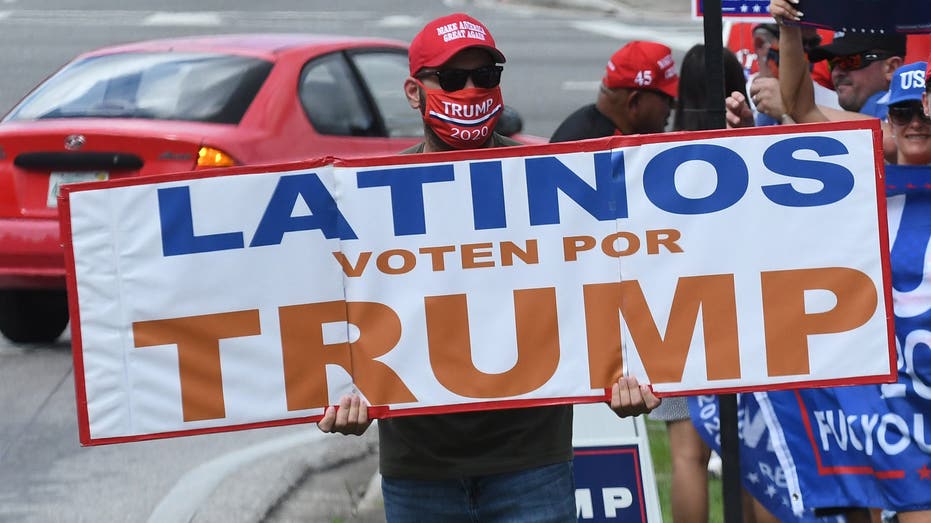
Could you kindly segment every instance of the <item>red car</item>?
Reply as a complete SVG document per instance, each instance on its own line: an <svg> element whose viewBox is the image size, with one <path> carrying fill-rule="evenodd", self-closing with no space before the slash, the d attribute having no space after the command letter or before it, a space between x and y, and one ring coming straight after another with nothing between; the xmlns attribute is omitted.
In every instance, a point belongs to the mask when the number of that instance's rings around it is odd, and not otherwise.
<svg viewBox="0 0 931 523"><path fill-rule="evenodd" d="M104 48L78 56L27 95L0 123L0 332L14 342L48 342L56 340L68 323L63 256L55 201L61 184L227 166L292 161L327 155L346 157L392 154L420 140L423 123L403 97L402 84L408 73L407 47L404 42L371 38L275 34L165 39ZM519 117L510 112L501 120L519 132Z"/></svg>

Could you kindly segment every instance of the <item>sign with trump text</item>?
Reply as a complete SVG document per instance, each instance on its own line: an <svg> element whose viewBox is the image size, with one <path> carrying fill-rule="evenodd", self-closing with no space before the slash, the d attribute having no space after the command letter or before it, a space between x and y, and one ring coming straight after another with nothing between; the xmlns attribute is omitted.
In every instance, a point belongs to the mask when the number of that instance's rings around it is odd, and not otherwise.
<svg viewBox="0 0 931 523"><path fill-rule="evenodd" d="M885 213L878 125L868 122L611 138L581 142L344 161L331 160L118 180L65 187L60 205L68 269L81 442L97 444L319 420L325 408L356 389L371 405L371 416L382 417L605 400L622 373L651 384L658 394L762 390L894 380Z"/></svg>

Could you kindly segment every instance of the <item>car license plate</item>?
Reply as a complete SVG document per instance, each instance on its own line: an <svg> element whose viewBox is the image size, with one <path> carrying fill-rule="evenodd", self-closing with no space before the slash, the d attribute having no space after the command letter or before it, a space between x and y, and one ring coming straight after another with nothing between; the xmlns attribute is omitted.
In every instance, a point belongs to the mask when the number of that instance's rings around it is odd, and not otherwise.
<svg viewBox="0 0 931 523"><path fill-rule="evenodd" d="M89 171L87 172L51 172L49 178L49 185L47 199L47 206L50 208L56 208L61 186L66 184L91 181L100 181L109 179L108 172L104 171Z"/></svg>

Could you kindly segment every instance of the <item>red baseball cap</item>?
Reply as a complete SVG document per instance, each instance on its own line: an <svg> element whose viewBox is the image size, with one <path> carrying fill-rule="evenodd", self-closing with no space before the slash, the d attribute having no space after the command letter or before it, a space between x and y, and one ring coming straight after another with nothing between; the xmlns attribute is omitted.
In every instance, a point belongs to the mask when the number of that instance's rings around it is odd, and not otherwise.
<svg viewBox="0 0 931 523"><path fill-rule="evenodd" d="M670 48L659 43L643 41L632 41L614 53L607 65L605 75L602 81L605 86L612 89L619 88L648 89L659 91L674 98L678 98L678 77Z"/></svg>
<svg viewBox="0 0 931 523"><path fill-rule="evenodd" d="M491 53L497 64L506 62L504 55L496 47L493 37L483 24L470 16L463 13L455 13L430 21L413 39L409 48L409 60L410 72L412 76L425 67L439 67L463 49L474 47L482 48Z"/></svg>

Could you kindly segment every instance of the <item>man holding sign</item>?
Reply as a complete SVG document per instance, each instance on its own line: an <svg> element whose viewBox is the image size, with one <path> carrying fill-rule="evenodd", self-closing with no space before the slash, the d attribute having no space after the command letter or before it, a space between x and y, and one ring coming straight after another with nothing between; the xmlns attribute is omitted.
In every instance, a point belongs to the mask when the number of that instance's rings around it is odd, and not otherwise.
<svg viewBox="0 0 931 523"><path fill-rule="evenodd" d="M386 515L389 521L510 521L525 520L562 522L577 521L571 462L572 405L542 407L390 418L379 421L380 459ZM423 115L425 141L403 152L409 154L510 146L519 144L492 131L503 108L499 83L505 59L485 25L462 13L441 17L427 24L414 38L409 49L410 75L403 86L411 107ZM370 425L366 402L356 395L341 398L339 408L329 407L318 425L322 431L361 435ZM648 387L639 385L636 379L623 377L613 386L611 408L620 416L638 415L654 409L660 402Z"/></svg>

